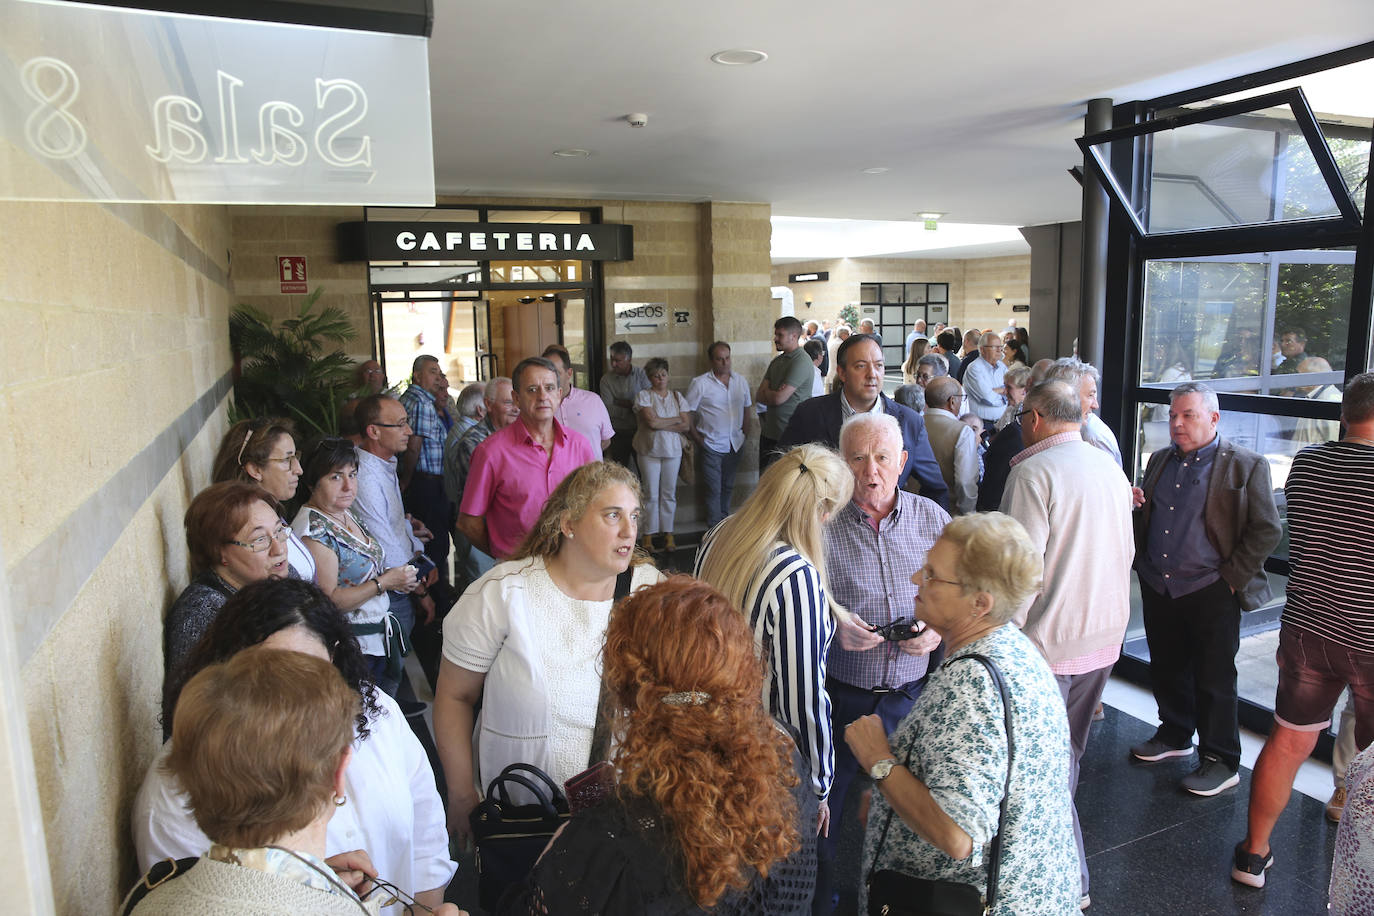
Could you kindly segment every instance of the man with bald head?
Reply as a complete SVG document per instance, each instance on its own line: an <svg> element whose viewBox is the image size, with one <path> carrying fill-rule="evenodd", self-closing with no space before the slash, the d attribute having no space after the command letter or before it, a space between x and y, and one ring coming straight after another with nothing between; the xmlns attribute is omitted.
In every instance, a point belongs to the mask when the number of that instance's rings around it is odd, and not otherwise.
<svg viewBox="0 0 1374 916"><path fill-rule="evenodd" d="M905 460L901 427L892 415L858 412L842 424L838 447L856 480L852 499L825 529L825 552L831 597L850 612L840 620L828 654L826 689L831 699L833 734L840 734L848 724L865 715L878 714L889 732L903 719L920 693L927 673L938 660L939 637L930 629L908 639L890 640L872 629L898 621L913 622L916 587L911 580L950 516L932 501L897 488L897 481ZM857 770L857 761L845 742L836 742L834 778L829 798L832 821L827 837L820 842L821 866L817 886L818 909L828 913L831 895L829 878L839 840L847 790Z"/></svg>
<svg viewBox="0 0 1374 916"><path fill-rule="evenodd" d="M1014 620L1046 658L1064 699L1071 738L1070 793L1076 790L1080 759L1085 750L1093 715L1120 649L1130 614L1130 569L1135 550L1132 531L1132 490L1119 464L1081 438L1082 409L1076 388L1061 380L1047 380L1030 389L1023 404L1022 435L1027 446L1013 459L1000 510L1021 522L1044 557L1043 588L1028 607L1017 611ZM1079 855L1082 892L1086 899L1090 884L1076 807L1073 828Z"/></svg>
<svg viewBox="0 0 1374 916"><path fill-rule="evenodd" d="M975 512L979 483L979 462L978 435L970 426L960 421L958 412L963 398L963 388L953 377L944 376L931 379L925 386L924 395L927 407L923 415L932 449L950 493L950 509L955 516Z"/></svg>

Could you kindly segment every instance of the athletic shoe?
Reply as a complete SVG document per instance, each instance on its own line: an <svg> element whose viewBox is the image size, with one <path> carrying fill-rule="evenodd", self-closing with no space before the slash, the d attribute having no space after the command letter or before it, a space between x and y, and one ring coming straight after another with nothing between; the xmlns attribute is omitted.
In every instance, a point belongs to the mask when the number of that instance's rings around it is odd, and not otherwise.
<svg viewBox="0 0 1374 916"><path fill-rule="evenodd" d="M1193 751L1193 746L1190 742L1186 747L1178 747L1169 745L1156 737L1130 748L1131 755L1138 760L1149 762L1153 762L1172 757L1181 757L1191 755Z"/></svg>
<svg viewBox="0 0 1374 916"><path fill-rule="evenodd" d="M1339 823L1346 803L1346 787L1337 787L1334 791L1330 799L1325 808L1325 815L1328 820L1333 823Z"/></svg>
<svg viewBox="0 0 1374 916"><path fill-rule="evenodd" d="M1181 786L1190 793L1201 796L1214 796L1227 789L1237 785L1239 781L1238 773L1232 770L1217 758L1211 755L1204 755L1200 764L1194 772L1181 780Z"/></svg>
<svg viewBox="0 0 1374 916"><path fill-rule="evenodd" d="M1272 865L1274 860L1272 850L1262 856L1244 851L1243 842L1236 845L1234 855L1234 862L1231 876L1234 881L1256 888L1261 888L1265 885L1266 877L1265 873Z"/></svg>
<svg viewBox="0 0 1374 916"><path fill-rule="evenodd" d="M1091 905L1091 899L1089 894L1085 893L1080 899L1079 906L1080 911L1087 910Z"/></svg>

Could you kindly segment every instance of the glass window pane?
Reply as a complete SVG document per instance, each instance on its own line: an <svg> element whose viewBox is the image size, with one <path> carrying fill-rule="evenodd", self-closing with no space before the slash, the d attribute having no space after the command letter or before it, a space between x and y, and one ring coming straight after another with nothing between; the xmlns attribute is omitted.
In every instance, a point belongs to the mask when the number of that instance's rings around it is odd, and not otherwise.
<svg viewBox="0 0 1374 916"><path fill-rule="evenodd" d="M369 267L369 281L371 285L402 285L458 287L480 283L480 266L474 261L446 263L434 262L408 263L405 267L392 262L370 262Z"/></svg>
<svg viewBox="0 0 1374 916"><path fill-rule="evenodd" d="M944 283L932 283L927 285L927 303L935 303L948 304L948 284Z"/></svg>
<svg viewBox="0 0 1374 916"><path fill-rule="evenodd" d="M861 284L861 303L875 303L879 302L879 286L876 284Z"/></svg>
<svg viewBox="0 0 1374 916"><path fill-rule="evenodd" d="M1148 176L1128 204L1148 234L1339 217L1342 213L1289 104L1284 103L1228 117L1145 133L1140 136L1097 143L1091 147L1100 162L1110 165L1114 150L1128 154L1140 142ZM1118 175L1117 184L1126 190L1133 187Z"/></svg>
<svg viewBox="0 0 1374 916"><path fill-rule="evenodd" d="M1143 314L1140 384L1169 388L1183 381L1206 380L1219 391L1338 401L1346 363L1347 332L1353 277L1353 251L1300 251L1209 259L1158 260L1147 262ZM1304 374L1303 385L1295 384L1297 374Z"/></svg>
<svg viewBox="0 0 1374 916"><path fill-rule="evenodd" d="M903 283L887 283L881 285L881 296L880 301L883 303L903 303L904 289Z"/></svg>
<svg viewBox="0 0 1374 916"><path fill-rule="evenodd" d="M906 296L905 301L908 303L925 303L927 300L927 284L908 284L906 290Z"/></svg>

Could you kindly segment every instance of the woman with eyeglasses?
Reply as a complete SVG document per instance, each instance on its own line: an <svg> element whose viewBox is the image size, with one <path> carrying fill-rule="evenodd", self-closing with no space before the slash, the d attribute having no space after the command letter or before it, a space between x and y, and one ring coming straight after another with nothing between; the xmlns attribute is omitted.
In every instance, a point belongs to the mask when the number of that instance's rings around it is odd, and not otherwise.
<svg viewBox="0 0 1374 916"><path fill-rule="evenodd" d="M372 677L391 695L399 683L403 651L400 624L390 612L389 591L408 593L418 587L415 568L407 564L384 569L384 551L380 542L370 533L352 507L357 495L358 455L350 439L330 437L317 442L308 453L303 478L311 494L294 519L293 526L315 560L320 588L346 615L366 657Z"/></svg>
<svg viewBox="0 0 1374 916"><path fill-rule="evenodd" d="M233 425L223 438L212 467L212 481L216 483L238 480L257 484L279 504L285 506L295 497L302 470L300 456L296 446L294 426L288 418L259 418L239 422ZM313 557L299 537L288 528L287 550L289 567L294 577L314 582L318 577Z"/></svg>
<svg viewBox="0 0 1374 916"><path fill-rule="evenodd" d="M991 914L1077 914L1081 889L1071 819L1069 734L1062 697L1044 657L1012 621L1013 615L1039 587L1044 564L1020 522L1000 513L981 513L954 518L927 554L927 564L915 573L915 615L942 636L948 657L929 677L919 701L889 738L878 716L864 716L846 727L845 738L862 768L872 776L877 790L867 819L862 876L881 871L972 886L987 895L989 844L998 833L1002 802L1006 795L1006 817L1001 826L1000 874ZM988 670L973 654L993 660L1011 700L1009 744L1002 695ZM880 874L870 889L870 895L885 884Z"/></svg>
<svg viewBox="0 0 1374 916"><path fill-rule="evenodd" d="M249 583L288 576L287 543L290 530L280 519L275 502L256 484L234 481L212 484L193 499L183 520L193 578L171 606L164 623L164 662L166 675L174 672L209 627L228 598Z"/></svg>
<svg viewBox="0 0 1374 916"><path fill-rule="evenodd" d="M333 813L324 835L324 858L363 849L375 868L370 872L430 907L437 907L457 867L448 854L443 810L426 753L394 701L375 687L346 620L318 588L297 579L256 583L237 593L227 604L200 644L164 685L163 722L174 734L150 767L134 803L132 827L139 866L146 870L160 860L203 855L213 842L235 844L204 821L193 787L183 782L183 770L165 765L168 759L185 759L183 736L196 733L183 722L193 682L204 669L230 661L258 647L304 653L329 662L346 683L353 707L346 730L352 759L337 797L348 802L327 807ZM224 791L247 793L260 789L252 783L257 768L277 750L278 740L267 731L278 710L242 719L241 730L254 740L237 742L253 759L252 768L244 770L225 759L218 774L237 774Z"/></svg>

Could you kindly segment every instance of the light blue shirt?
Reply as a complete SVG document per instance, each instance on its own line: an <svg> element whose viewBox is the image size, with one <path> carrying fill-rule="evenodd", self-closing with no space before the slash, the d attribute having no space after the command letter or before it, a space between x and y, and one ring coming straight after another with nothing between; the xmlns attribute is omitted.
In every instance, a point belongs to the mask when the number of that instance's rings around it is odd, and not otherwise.
<svg viewBox="0 0 1374 916"><path fill-rule="evenodd" d="M358 489L353 509L362 519L367 529L384 549L386 568L402 565L423 548L423 543L414 536L410 521L406 518L397 476L397 458L383 459L361 448L356 448L359 462Z"/></svg>
<svg viewBox="0 0 1374 916"><path fill-rule="evenodd" d="M1007 402L1005 396L994 391L1003 386L1006 367L1000 362L990 363L980 355L968 362L964 372L963 383L973 412L986 422L991 423L1000 418L1005 409Z"/></svg>

